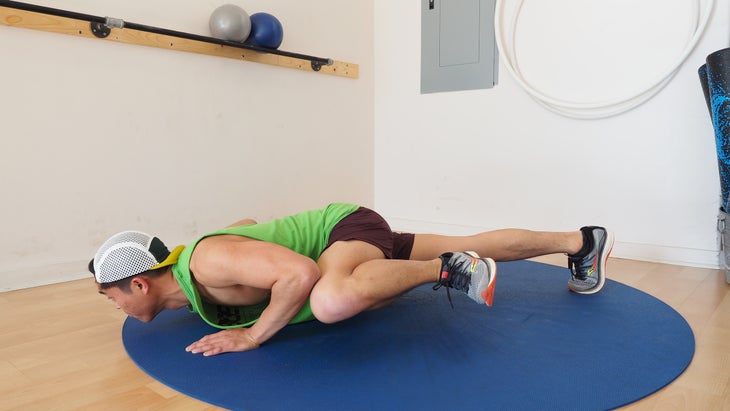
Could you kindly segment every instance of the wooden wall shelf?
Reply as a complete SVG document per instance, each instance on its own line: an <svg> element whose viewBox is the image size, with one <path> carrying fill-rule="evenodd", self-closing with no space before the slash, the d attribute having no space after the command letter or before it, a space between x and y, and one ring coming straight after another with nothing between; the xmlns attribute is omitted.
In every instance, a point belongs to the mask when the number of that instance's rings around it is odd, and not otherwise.
<svg viewBox="0 0 730 411"><path fill-rule="evenodd" d="M355 64L279 50L271 50L203 36L132 23L117 19L112 19L12 1L0 0L0 24L8 26L31 29L82 37L196 53L247 61L355 79L359 77L359 66Z"/></svg>

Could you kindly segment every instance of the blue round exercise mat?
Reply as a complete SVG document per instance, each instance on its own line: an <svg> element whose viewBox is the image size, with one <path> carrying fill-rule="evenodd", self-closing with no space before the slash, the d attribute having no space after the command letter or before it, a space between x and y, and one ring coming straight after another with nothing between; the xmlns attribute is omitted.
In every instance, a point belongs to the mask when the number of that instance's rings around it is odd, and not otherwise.
<svg viewBox="0 0 730 411"><path fill-rule="evenodd" d="M444 291L423 286L411 291L390 306L332 325L310 322L287 327L258 350L207 357L185 353L184 347L215 330L185 309L161 313L153 322L145 324L130 318L123 325L123 341L129 355L140 368L159 381L190 396L221 407L237 410L520 410L612 409L638 400L669 384L688 367L694 352L694 335L684 318L660 300L628 286L609 280L602 292L590 296L574 294L567 290L568 269L527 261L500 263L493 308L477 305L462 294L452 290L453 310Z"/></svg>

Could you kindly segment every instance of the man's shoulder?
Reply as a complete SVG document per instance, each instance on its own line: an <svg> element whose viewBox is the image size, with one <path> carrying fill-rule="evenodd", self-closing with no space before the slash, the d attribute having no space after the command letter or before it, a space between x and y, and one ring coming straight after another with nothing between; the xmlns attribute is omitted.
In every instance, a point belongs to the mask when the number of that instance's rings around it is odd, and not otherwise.
<svg viewBox="0 0 730 411"><path fill-rule="evenodd" d="M196 280L201 281L219 271L219 267L230 264L236 259L241 258L241 254L246 252L247 247L243 247L243 245L260 241L251 238L232 235L216 235L201 239L196 245L191 255L189 264L191 272L195 273Z"/></svg>

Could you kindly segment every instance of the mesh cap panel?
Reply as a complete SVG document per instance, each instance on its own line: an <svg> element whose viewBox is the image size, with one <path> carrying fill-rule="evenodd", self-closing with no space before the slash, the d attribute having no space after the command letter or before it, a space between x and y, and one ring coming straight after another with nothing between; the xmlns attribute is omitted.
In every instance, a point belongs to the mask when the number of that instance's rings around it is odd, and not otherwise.
<svg viewBox="0 0 730 411"><path fill-rule="evenodd" d="M137 244L144 249L147 249L153 237L143 232L135 231L124 231L116 234L109 238L99 249L96 254L95 259L98 259L106 253L108 249L123 243L132 243Z"/></svg>
<svg viewBox="0 0 730 411"><path fill-rule="evenodd" d="M152 241L153 237L143 232L131 231L126 231L113 236L104 243L97 252L94 259L94 269L97 282L102 283L107 283L116 281L136 275L148 270L159 263L149 250L149 246Z"/></svg>

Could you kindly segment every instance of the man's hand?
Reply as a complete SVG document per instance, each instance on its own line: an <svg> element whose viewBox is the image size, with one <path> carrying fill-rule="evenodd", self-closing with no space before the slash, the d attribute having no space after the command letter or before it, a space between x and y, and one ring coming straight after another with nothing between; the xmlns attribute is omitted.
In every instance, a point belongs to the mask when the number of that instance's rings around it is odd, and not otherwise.
<svg viewBox="0 0 730 411"><path fill-rule="evenodd" d="M195 354L201 353L205 356L211 356L226 352L241 352L255 349L260 346L250 334L248 328L238 328L225 330L212 334L206 336L186 348L186 351Z"/></svg>

